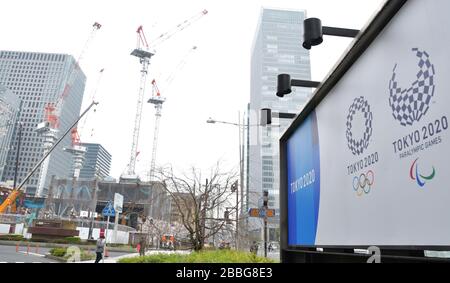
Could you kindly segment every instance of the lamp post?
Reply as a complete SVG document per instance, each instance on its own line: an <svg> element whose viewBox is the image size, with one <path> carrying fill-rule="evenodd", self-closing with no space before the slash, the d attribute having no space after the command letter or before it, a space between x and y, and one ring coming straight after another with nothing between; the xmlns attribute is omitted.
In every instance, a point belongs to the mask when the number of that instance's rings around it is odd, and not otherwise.
<svg viewBox="0 0 450 283"><path fill-rule="evenodd" d="M237 126L239 130L239 165L240 181L240 185L236 187L236 191L235 189L236 195L236 250L240 246L238 245L239 233L239 214L243 215L243 202L244 198L243 181L244 177L243 176L243 168L244 162L243 158L244 146L243 138L245 137L244 132L247 127L248 130L249 125L245 125L245 124L240 122L241 115L239 111L238 118L238 123L235 123L215 120L210 117L207 121L208 124L223 124ZM239 186L240 188L240 209L239 206Z"/></svg>

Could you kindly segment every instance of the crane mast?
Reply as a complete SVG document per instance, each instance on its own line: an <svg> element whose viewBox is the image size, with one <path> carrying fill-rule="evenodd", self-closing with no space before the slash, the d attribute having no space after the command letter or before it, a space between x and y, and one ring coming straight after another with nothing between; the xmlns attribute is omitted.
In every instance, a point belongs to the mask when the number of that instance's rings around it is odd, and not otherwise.
<svg viewBox="0 0 450 283"><path fill-rule="evenodd" d="M137 180L138 178L135 172L136 163L138 152L138 146L142 113L147 76L151 58L154 54L148 51L149 47L143 31L143 27L141 25L137 30L137 34L138 38L137 43L137 48L132 51L131 55L139 58L141 66L141 74L139 90L136 108L136 113L133 133L133 137L130 158L126 174L121 176L122 179L128 179ZM143 47L142 49L141 44Z"/></svg>
<svg viewBox="0 0 450 283"><path fill-rule="evenodd" d="M162 108L164 101L165 103L165 98L161 97L158 86L157 85L155 80L152 81L153 89L153 93L152 98L147 102L155 105L156 112L155 115L155 123L153 143L152 154L151 164L149 176L149 181L153 181L154 179L155 168L156 160L157 149L159 134L159 127L160 121L162 114Z"/></svg>

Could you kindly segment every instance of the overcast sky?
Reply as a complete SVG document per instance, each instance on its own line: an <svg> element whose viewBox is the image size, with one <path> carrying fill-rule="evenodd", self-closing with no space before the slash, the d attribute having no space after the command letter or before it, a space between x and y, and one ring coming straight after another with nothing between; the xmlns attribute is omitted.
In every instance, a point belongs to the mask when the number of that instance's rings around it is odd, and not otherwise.
<svg viewBox="0 0 450 283"><path fill-rule="evenodd" d="M250 60L251 48L261 7L292 9L306 9L308 17L320 17L324 25L361 29L381 6L384 0L153 0L130 0L126 1L106 0L2 0L0 23L1 50L65 53L78 57L91 30L92 24L97 21L103 25L88 51L81 65L88 79L82 109L89 104L96 85L99 69L106 68L95 97L100 103L96 112L89 115L81 137L82 141L100 143L113 155L111 175L117 178L124 171L129 160L140 75L140 66L137 58L130 56L130 52L136 47L136 28L142 24L146 35L149 40L205 9L209 10L209 14L156 48L157 54L152 58L145 101L152 95L151 80L155 77L160 83L160 89L167 89L162 95L167 98L163 111L160 130L157 165L171 164L179 170L188 169L191 165L205 170L219 160L224 161L226 167L238 167L238 127L206 124L208 117L230 122L237 122L239 111L244 112L250 97ZM338 60L350 43L349 39L327 37L325 43L311 51L312 80L322 80ZM146 103L143 110L139 148L140 153L135 171L141 175L146 175L150 167L154 122L154 107ZM195 45L199 48L187 58L185 67L177 73L171 85L166 87L164 83L190 48Z"/></svg>

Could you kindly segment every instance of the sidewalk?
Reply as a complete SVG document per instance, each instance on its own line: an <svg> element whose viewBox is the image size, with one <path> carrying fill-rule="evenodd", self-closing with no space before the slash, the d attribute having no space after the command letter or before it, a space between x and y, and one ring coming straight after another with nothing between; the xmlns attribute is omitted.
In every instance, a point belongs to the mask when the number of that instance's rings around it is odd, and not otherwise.
<svg viewBox="0 0 450 283"><path fill-rule="evenodd" d="M182 254L188 254L192 251L176 251L156 250L149 250L151 251L147 251L145 255L148 256L148 255L161 254L171 254L175 253ZM131 253L133 254L129 254L117 257L109 257L104 259L104 264L105 263L117 263L119 259L133 257L138 257L139 255L139 253ZM96 260L92 260L88 261L78 262L79 263L94 263L95 261ZM100 261L101 264L103 261Z"/></svg>

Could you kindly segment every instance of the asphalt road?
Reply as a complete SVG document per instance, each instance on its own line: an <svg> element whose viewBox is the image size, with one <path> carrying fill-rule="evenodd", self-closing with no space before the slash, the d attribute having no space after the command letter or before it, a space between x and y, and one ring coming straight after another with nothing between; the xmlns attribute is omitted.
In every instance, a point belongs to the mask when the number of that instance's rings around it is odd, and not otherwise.
<svg viewBox="0 0 450 283"><path fill-rule="evenodd" d="M39 248L37 251L35 247L30 247L28 255L27 252L27 247L19 247L18 253L15 246L4 246L0 245L0 263L57 263L59 262L43 257L48 254L51 248ZM116 257L121 256L127 254L122 252L109 252L109 257Z"/></svg>
<svg viewBox="0 0 450 283"><path fill-rule="evenodd" d="M51 249L45 248L41 248L36 252L35 248L30 248L29 254L27 256L27 247L19 247L19 252L16 252L16 246L0 246L0 263L55 263L56 261L48 259L43 256Z"/></svg>

